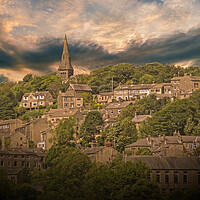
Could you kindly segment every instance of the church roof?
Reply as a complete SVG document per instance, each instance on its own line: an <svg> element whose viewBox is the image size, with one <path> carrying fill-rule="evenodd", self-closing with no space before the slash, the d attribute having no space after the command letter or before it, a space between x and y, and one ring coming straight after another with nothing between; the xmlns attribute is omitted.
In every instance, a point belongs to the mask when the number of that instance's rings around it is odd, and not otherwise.
<svg viewBox="0 0 200 200"><path fill-rule="evenodd" d="M73 68L71 64L71 61L68 47L66 35L65 36L64 44L63 48L63 52L61 57L61 61L60 64L59 69L69 69L73 70Z"/></svg>

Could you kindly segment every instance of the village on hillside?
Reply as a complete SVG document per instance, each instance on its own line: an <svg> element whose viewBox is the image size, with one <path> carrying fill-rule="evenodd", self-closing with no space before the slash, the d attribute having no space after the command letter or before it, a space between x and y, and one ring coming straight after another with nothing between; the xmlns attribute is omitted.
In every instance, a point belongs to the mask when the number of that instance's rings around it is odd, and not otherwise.
<svg viewBox="0 0 200 200"><path fill-rule="evenodd" d="M200 190L200 141L199 126L195 129L192 121L188 117L186 129L182 130L181 121L177 122L177 129L175 124L169 129L165 130L160 128L161 121L155 121L154 116L156 110L146 108L148 103L146 104L143 113L140 109L140 104L148 98L153 102L161 102L158 106L159 116L170 111L160 111L159 106L167 105L178 100L186 101L191 98L196 99L191 96L200 89L200 76L193 76L192 74L180 76L176 73L169 83L159 83L153 82L150 84L143 83L137 84L131 83L127 85L119 83L118 87L114 87L112 80L110 84L111 91L96 94L90 85L78 83L70 81L76 79L71 62L66 36L65 37L63 51L57 74L67 86L64 90L60 90L56 100L57 108L53 107L55 102L51 91L36 91L28 92L23 94L20 102L20 107L31 112L43 108L52 107L42 115L28 121L19 118L3 120L0 120L0 167L6 170L8 178L20 183L23 169L28 167L31 172L36 168L39 170L46 168L46 154L55 143L54 139L58 137L58 130L65 126L65 123L69 123L63 131L69 131L70 137L62 141L67 141L86 155L94 162L98 162L110 165L120 153L124 162L131 161L136 163L139 159L151 168L151 178L156 177L156 181L161 192L165 194L178 189L183 191L196 188ZM187 135L180 131L189 131ZM125 121L122 116L128 116ZM195 107L193 111L199 113ZM156 129L152 128L154 122ZM131 129L125 132L128 127ZM98 106L93 106L91 102ZM180 118L183 113L179 113ZM173 117L169 115L169 120ZM73 123L69 121L73 119ZM135 109L135 104L138 109ZM119 138L117 134L121 135Z"/></svg>

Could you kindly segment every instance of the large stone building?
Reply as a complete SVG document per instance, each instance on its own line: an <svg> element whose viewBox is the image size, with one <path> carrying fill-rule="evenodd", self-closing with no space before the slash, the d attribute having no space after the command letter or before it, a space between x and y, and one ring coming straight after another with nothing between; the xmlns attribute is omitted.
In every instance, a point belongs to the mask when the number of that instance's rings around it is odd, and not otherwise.
<svg viewBox="0 0 200 200"><path fill-rule="evenodd" d="M200 88L200 76L184 76L182 77L175 77L171 79L171 83L173 88L172 94L173 92L173 96L181 98L186 98L196 90Z"/></svg>
<svg viewBox="0 0 200 200"><path fill-rule="evenodd" d="M137 151L141 148L149 148L153 155L166 156L186 156L191 155L193 154L195 149L200 146L200 137L198 136L182 136L179 134L174 134L174 136L165 136L165 135L157 137L151 137L149 136L146 138L141 139L125 147L125 152L132 155L136 155Z"/></svg>
<svg viewBox="0 0 200 200"><path fill-rule="evenodd" d="M73 76L74 72L74 70L71 64L71 62L68 46L66 36L65 34L64 46L63 47L63 52L61 57L61 61L58 69L58 73L61 78L65 81L66 81L70 78L69 77Z"/></svg>
<svg viewBox="0 0 200 200"><path fill-rule="evenodd" d="M200 157L190 156L192 157L171 157L151 156L128 156L124 158L125 162L129 161L136 162L141 161L145 163L146 165L150 167L151 171L151 179L157 182L158 186L159 187L162 194L167 194L172 192L176 190L182 191L193 190L199 190L200 188Z"/></svg>
<svg viewBox="0 0 200 200"><path fill-rule="evenodd" d="M105 109L106 109L106 112L107 118L115 118L120 114L123 109L132 104L132 102L130 101L123 101L125 102L112 103L108 104Z"/></svg>
<svg viewBox="0 0 200 200"><path fill-rule="evenodd" d="M110 147L102 146L97 147L89 148L83 151L86 155L90 157L93 162L100 162L105 164L109 164L113 161L117 154L118 153L114 148Z"/></svg>
<svg viewBox="0 0 200 200"><path fill-rule="evenodd" d="M32 109L33 108L35 109L40 107L41 106L48 107L46 106L53 105L53 98L49 91L40 92L36 91L37 92L27 93L24 94L20 103L20 106L24 107L28 109Z"/></svg>
<svg viewBox="0 0 200 200"><path fill-rule="evenodd" d="M57 103L58 101L58 109L69 108L81 108L83 105L83 98L82 94L85 93L91 93L92 91L92 89L86 84L70 84L66 92L62 93L60 92L58 96Z"/></svg>
<svg viewBox="0 0 200 200"><path fill-rule="evenodd" d="M39 151L36 151L28 149L13 149L11 150L0 150L0 169L4 169L9 179L16 181L18 183L20 183L22 181L23 177L23 169L27 168L31 171L35 168L40 169L44 169L45 167L45 154Z"/></svg>

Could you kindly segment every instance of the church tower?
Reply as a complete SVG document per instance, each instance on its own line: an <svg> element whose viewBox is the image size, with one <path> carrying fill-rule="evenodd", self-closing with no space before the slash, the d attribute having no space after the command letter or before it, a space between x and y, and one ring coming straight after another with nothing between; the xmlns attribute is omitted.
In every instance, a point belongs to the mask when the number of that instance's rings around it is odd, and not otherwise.
<svg viewBox="0 0 200 200"><path fill-rule="evenodd" d="M58 73L60 77L64 80L68 80L70 76L72 76L74 72L74 70L71 64L71 61L68 47L66 35L65 36L64 44L63 49L63 51L60 64L58 69Z"/></svg>

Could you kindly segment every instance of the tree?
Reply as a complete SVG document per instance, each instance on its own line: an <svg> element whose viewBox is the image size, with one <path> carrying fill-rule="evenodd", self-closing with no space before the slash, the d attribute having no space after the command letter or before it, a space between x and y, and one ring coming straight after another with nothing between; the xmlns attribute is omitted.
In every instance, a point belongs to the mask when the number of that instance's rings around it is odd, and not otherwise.
<svg viewBox="0 0 200 200"><path fill-rule="evenodd" d="M187 135L192 135L195 125L195 121L194 123L193 118L192 116L189 116L186 122L186 124L184 128L184 134Z"/></svg>
<svg viewBox="0 0 200 200"><path fill-rule="evenodd" d="M146 74L144 75L139 79L140 83L147 84L152 84L154 80L154 77L152 75Z"/></svg>
<svg viewBox="0 0 200 200"><path fill-rule="evenodd" d="M64 119L60 121L54 132L55 136L54 140L56 144L58 144L60 146L64 145L67 146L74 146L74 134L76 134L76 130L75 129L76 125L75 120L73 117L69 117L71 118Z"/></svg>
<svg viewBox="0 0 200 200"><path fill-rule="evenodd" d="M93 111L89 112L86 116L84 121L81 125L80 130L80 135L79 137L84 139L82 140L85 140L89 142L93 140L95 137L95 133L96 135L99 131L98 129L97 131L97 126L103 125L103 121L101 113L97 111Z"/></svg>

